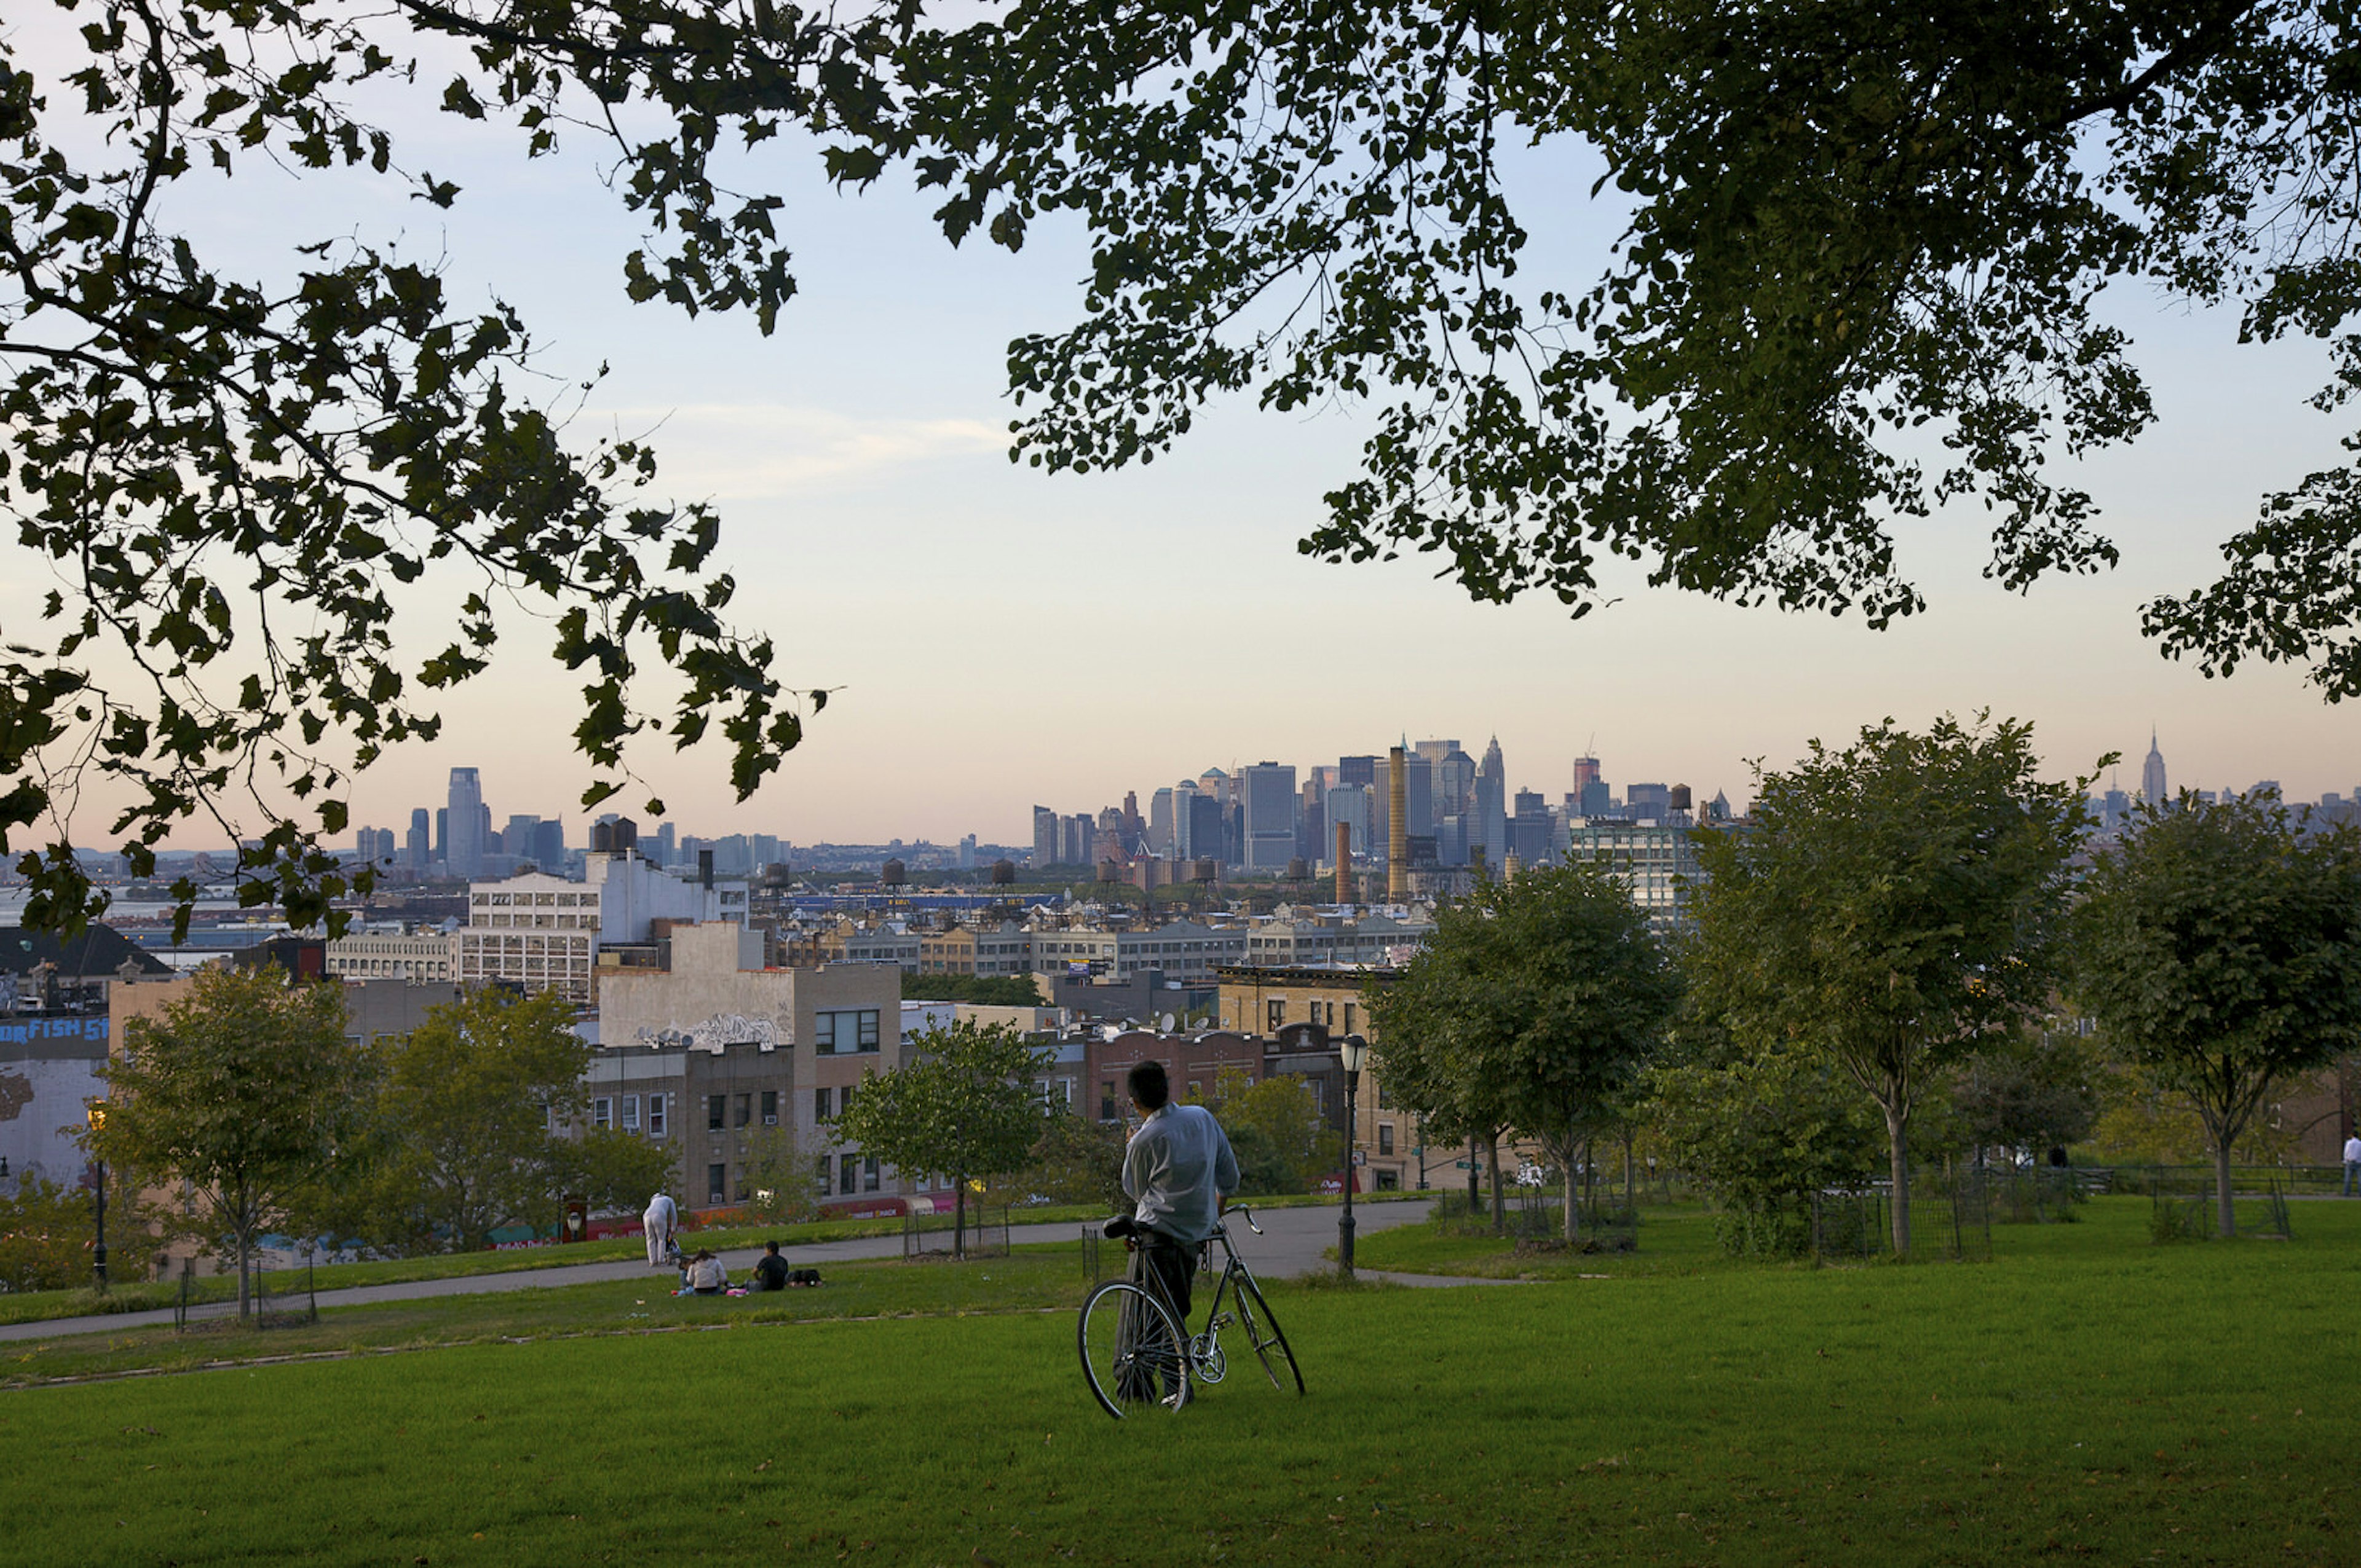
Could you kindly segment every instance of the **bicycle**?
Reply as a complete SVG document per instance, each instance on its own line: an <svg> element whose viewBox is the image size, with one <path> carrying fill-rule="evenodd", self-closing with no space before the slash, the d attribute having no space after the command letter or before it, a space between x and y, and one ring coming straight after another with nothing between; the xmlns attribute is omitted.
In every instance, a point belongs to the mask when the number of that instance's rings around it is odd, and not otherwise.
<svg viewBox="0 0 2361 1568"><path fill-rule="evenodd" d="M1288 1342L1249 1267L1232 1245L1225 1225L1218 1223L1202 1253L1218 1244L1225 1258L1208 1308L1204 1332L1191 1337L1151 1274L1106 1282L1092 1291L1081 1310L1077 1343L1087 1380L1099 1403L1116 1420L1157 1404L1176 1410L1190 1401L1190 1379L1210 1386L1222 1382L1229 1368L1219 1333L1234 1323L1244 1329L1249 1345L1275 1389L1285 1392L1281 1364L1300 1397L1305 1390L1301 1371ZM1243 1214L1251 1232L1262 1234L1247 1205L1236 1205L1224 1212Z"/></svg>

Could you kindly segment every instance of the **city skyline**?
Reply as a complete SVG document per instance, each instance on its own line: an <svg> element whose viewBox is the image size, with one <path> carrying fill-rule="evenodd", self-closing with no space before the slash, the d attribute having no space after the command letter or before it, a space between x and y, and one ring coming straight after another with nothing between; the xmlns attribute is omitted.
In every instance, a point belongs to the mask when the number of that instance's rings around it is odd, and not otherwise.
<svg viewBox="0 0 2361 1568"><path fill-rule="evenodd" d="M807 845L927 845L953 850L971 835L983 845L1019 850L1033 840L1033 813L1043 806L1062 815L1090 814L1122 806L1131 795L1145 824L1155 791L1202 779L1214 768L1235 776L1269 761L1294 771L1299 792L1313 769L1334 770L1338 761L1370 755L1377 764L1376 789L1384 788L1384 753L1345 752L1320 763L1295 759L1258 759L1236 766L1215 762L1159 784L1144 780L1119 786L1108 800L1037 797L1025 807L1022 820L1009 823L978 821L935 830L896 829L863 837L797 832L755 817L752 806L725 812L723 820L705 822L669 814L660 819L623 808L611 799L596 809L528 815L510 808L518 802L504 795L497 776L486 783L483 769L453 768L452 786L472 788L480 811L505 824L503 840L520 821L536 824L544 835L553 825L562 829L565 844L578 850L588 843L590 826L603 817L631 817L645 846L654 847L660 825L672 828L664 846L668 852L673 839L762 839ZM2127 751L2116 767L2093 782L2089 794L2096 801L2117 790L2129 798L2147 798L2145 773L2149 757L2156 757L2169 772L2168 794L2176 795L2184 788L2213 793L2224 790L2243 791L2266 784L2277 785L2290 803L2310 803L2328 795L2361 799L2361 771L2354 778L2309 789L2279 774L2261 772L2218 781L2186 777L2162 746L2163 731L2158 730L2138 757ZM1604 784L1619 806L1632 784L1688 785L1699 805L1726 794L1732 810L1743 813L1752 798L1723 786L1707 786L1639 765L1619 769L1612 755L1584 754L1569 760L1565 779L1554 784L1528 779L1510 764L1503 805L1511 809L1518 792L1541 794L1554 808L1577 791L1586 775ZM412 808L394 817L355 817L356 828L390 832L392 845L407 845L399 825L412 821L421 812ZM1411 737L1411 754L1430 737ZM1471 757L1479 750L1456 736ZM1356 854L1361 853L1366 836L1356 836ZM394 828L380 828L380 820L396 822ZM463 787L456 774L469 775ZM504 845L503 854L521 853Z"/></svg>

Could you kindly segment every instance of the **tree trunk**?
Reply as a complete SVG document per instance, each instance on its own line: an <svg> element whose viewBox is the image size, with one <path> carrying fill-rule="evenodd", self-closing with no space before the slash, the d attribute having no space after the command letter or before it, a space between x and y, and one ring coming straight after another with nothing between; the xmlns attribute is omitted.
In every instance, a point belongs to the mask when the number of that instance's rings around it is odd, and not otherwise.
<svg viewBox="0 0 2361 1568"><path fill-rule="evenodd" d="M1626 1219L1636 1227L1636 1196L1634 1183L1633 1135L1627 1123L1622 1137L1625 1172Z"/></svg>
<svg viewBox="0 0 2361 1568"><path fill-rule="evenodd" d="M1569 1244L1578 1242L1580 1226L1580 1206L1576 1201L1571 1161L1571 1157L1562 1162L1565 1178L1563 1200L1564 1214L1564 1234ZM1576 1143L1570 1133L1565 1141L1569 1157Z"/></svg>
<svg viewBox="0 0 2361 1568"><path fill-rule="evenodd" d="M252 1310L250 1289L250 1256L251 1244L250 1232L242 1226L237 1234L238 1260L238 1311L241 1321L250 1319Z"/></svg>
<svg viewBox="0 0 2361 1568"><path fill-rule="evenodd" d="M1491 1185L1491 1204L1495 1234L1505 1234L1505 1203L1499 1171L1499 1137L1497 1132L1488 1138L1488 1174Z"/></svg>
<svg viewBox="0 0 2361 1568"><path fill-rule="evenodd" d="M1468 1174L1468 1205L1471 1217L1479 1211L1480 1203L1480 1158L1477 1139L1471 1134L1468 1142L1468 1158L1466 1164Z"/></svg>
<svg viewBox="0 0 2361 1568"><path fill-rule="evenodd" d="M2235 1215L2232 1196L2232 1139L2224 1137L2216 1141L2213 1151L2217 1192L2217 1232L2220 1236L2226 1239L2235 1235Z"/></svg>
<svg viewBox="0 0 2361 1568"><path fill-rule="evenodd" d="M1910 1247L1907 1124L1905 1113L1888 1108L1885 1113L1890 1143L1890 1169L1892 1191L1890 1209L1890 1235L1893 1253L1897 1259L1907 1258Z"/></svg>
<svg viewBox="0 0 2361 1568"><path fill-rule="evenodd" d="M963 1174L955 1176L955 1232L954 1253L955 1259L964 1259L964 1201L966 1180Z"/></svg>

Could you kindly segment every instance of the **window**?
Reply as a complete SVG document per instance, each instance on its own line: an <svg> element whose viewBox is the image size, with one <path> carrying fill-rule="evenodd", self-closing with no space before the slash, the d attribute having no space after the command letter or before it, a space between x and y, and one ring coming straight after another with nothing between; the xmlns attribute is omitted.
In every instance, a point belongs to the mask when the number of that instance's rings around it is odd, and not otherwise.
<svg viewBox="0 0 2361 1568"><path fill-rule="evenodd" d="M881 1179L881 1170L879 1159L873 1157L864 1159L862 1169L862 1190L866 1192L876 1192L880 1190Z"/></svg>
<svg viewBox="0 0 2361 1568"><path fill-rule="evenodd" d="M1400 1186L1400 1172L1389 1169L1382 1169L1376 1172L1376 1186L1378 1190L1397 1190Z"/></svg>
<svg viewBox="0 0 2361 1568"><path fill-rule="evenodd" d="M1380 1111L1393 1109L1389 1094L1385 1086L1383 1080L1379 1080L1377 1085L1377 1106Z"/></svg>
<svg viewBox="0 0 2361 1568"><path fill-rule="evenodd" d="M621 1097L621 1126L625 1131L637 1132L640 1127L640 1097L634 1093Z"/></svg>
<svg viewBox="0 0 2361 1568"><path fill-rule="evenodd" d="M1389 1123L1380 1123L1378 1129L1378 1153L1382 1156L1390 1156L1395 1152L1394 1125Z"/></svg>
<svg viewBox="0 0 2361 1568"><path fill-rule="evenodd" d="M1283 998L1273 998L1267 1003L1267 1032L1275 1035L1284 1025L1285 1002Z"/></svg>
<svg viewBox="0 0 2361 1568"><path fill-rule="evenodd" d="M594 1126L599 1129L608 1129L613 1125L612 1114L613 1107L611 1099L608 1097L596 1097L592 1103L592 1118Z"/></svg>
<svg viewBox="0 0 2361 1568"><path fill-rule="evenodd" d="M721 1131L725 1126L726 1096L719 1093L707 1095L708 1127L709 1131Z"/></svg>
<svg viewBox="0 0 2361 1568"><path fill-rule="evenodd" d="M734 1116L732 1125L738 1128L744 1128L751 1123L752 1112L752 1093L741 1092L734 1095Z"/></svg>
<svg viewBox="0 0 2361 1568"><path fill-rule="evenodd" d="M1100 1118L1104 1122L1117 1118L1115 1080L1104 1080Z"/></svg>
<svg viewBox="0 0 2361 1568"><path fill-rule="evenodd" d="M726 1201L726 1167L719 1162L708 1166L708 1188L709 1204L719 1205Z"/></svg>
<svg viewBox="0 0 2361 1568"><path fill-rule="evenodd" d="M879 1047L880 1013L876 1008L818 1013L815 1018L815 1051L819 1054L844 1054L876 1051Z"/></svg>
<svg viewBox="0 0 2361 1568"><path fill-rule="evenodd" d="M763 1125L774 1126L778 1124L779 1094L775 1090L761 1091L761 1117Z"/></svg>
<svg viewBox="0 0 2361 1568"><path fill-rule="evenodd" d="M662 1136L665 1135L666 1095L660 1093L652 1093L647 1098L647 1132L652 1136Z"/></svg>
<svg viewBox="0 0 2361 1568"><path fill-rule="evenodd" d="M818 1123L825 1123L830 1119L830 1091L827 1086L821 1086L814 1090L814 1120Z"/></svg>
<svg viewBox="0 0 2361 1568"><path fill-rule="evenodd" d="M853 1154L845 1154L840 1157L840 1192L844 1195L853 1195L859 1191L861 1157Z"/></svg>

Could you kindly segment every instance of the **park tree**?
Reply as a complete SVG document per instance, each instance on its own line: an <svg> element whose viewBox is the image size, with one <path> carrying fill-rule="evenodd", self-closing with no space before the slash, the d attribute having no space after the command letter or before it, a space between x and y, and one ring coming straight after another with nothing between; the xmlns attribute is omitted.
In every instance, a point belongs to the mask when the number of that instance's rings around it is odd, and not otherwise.
<svg viewBox="0 0 2361 1568"><path fill-rule="evenodd" d="M1017 248L1039 222L1087 229L1092 254L1075 323L1010 345L1018 456L1073 471L1151 461L1221 393L1290 413L1339 399L1371 404L1360 473L1341 477L1303 551L1352 561L1421 551L1481 601L1545 591L1582 613L1606 601L1598 564L1620 555L1642 564L1650 581L1742 602L1861 614L1875 627L1923 607L1896 560L1893 521L1972 499L1993 518L1987 575L2012 589L2116 561L2092 498L2048 465L2136 437L2156 416L2128 333L2099 303L2111 284L2235 313L2242 343L2312 336L2329 346L2325 410L2361 390L2361 261L2346 215L2361 159L2353 143L2355 17L2318 0L2130 8L2082 1L1838 8L1809 5L1397 4L1035 5L921 24L895 49L900 90L884 139L836 137L839 173L867 180L899 157L942 196L943 231ZM2361 467L2293 477L2226 545L2219 581L2148 605L2143 626L2169 652L2225 673L2246 656L2306 662L2331 699L2361 691ZM1584 185L1617 240L1593 270L1536 271L1521 212L1577 203Z"/></svg>
<svg viewBox="0 0 2361 1568"><path fill-rule="evenodd" d="M2037 1159L2087 1138L2100 1115L2103 1068L2090 1044L2072 1025L2075 1020L2053 1017L1993 1043L1959 1065L1946 1089L1950 1118L1961 1146L1981 1157L1988 1150L2022 1151Z"/></svg>
<svg viewBox="0 0 2361 1568"><path fill-rule="evenodd" d="M524 996L486 988L430 1010L422 1025L385 1048L381 1080L369 1105L370 1157L365 1175L325 1199L324 1209L342 1231L378 1246L404 1251L467 1251L489 1246L493 1231L511 1225L553 1223L566 1192L584 1191L598 1209L638 1204L670 1174L670 1152L617 1131L573 1133L586 1108L591 1047L573 1030L573 1006L553 991Z"/></svg>
<svg viewBox="0 0 2361 1568"><path fill-rule="evenodd" d="M1429 946L1372 1002L1384 1073L1398 1040L1446 1040L1441 1063L1445 1080L1442 1110L1494 1104L1501 1120L1539 1141L1565 1177L1562 1220L1568 1241L1578 1236L1577 1157L1587 1135L1606 1127L1630 1106L1642 1069L1659 1052L1681 995L1681 983L1640 908L1604 873L1579 864L1536 870L1479 887L1473 895L1439 911ZM1387 1078L1398 1101L1411 1084L1423 1098L1434 1091L1415 1047L1404 1054L1412 1070Z"/></svg>
<svg viewBox="0 0 2361 1568"><path fill-rule="evenodd" d="M154 1185L179 1184L196 1204L210 1235L231 1245L238 1264L240 1316L251 1311L251 1261L254 1240L304 1196L353 1160L367 1140L366 1110L377 1069L369 1049L348 1038L341 985L291 984L280 970L267 966L250 970L210 968L197 971L188 997L167 1003L159 1018L133 1018L125 1029L121 1050L101 1071L106 1089L106 1115L84 1135L93 1155Z"/></svg>
<svg viewBox="0 0 2361 1568"><path fill-rule="evenodd" d="M2275 1085L2292 1073L2327 1066L2361 1041L2361 841L2347 828L2304 837L2274 797L2236 797L2213 804L2185 795L2171 810L2144 810L2121 843L2097 857L2078 916L2076 990L2111 1052L2146 1069L2158 1085L2188 1097L2202 1124L2215 1168L2219 1234L2233 1234L2231 1151Z"/></svg>
<svg viewBox="0 0 2361 1568"><path fill-rule="evenodd" d="M1701 1011L1738 1037L1823 1053L1876 1103L1885 1121L1892 1186L1892 1245L1897 1256L1908 1254L1910 1123L1915 1111L1944 1069L2009 1036L2048 1008L2060 945L2069 860L2078 847L2087 781L2041 781L2028 723L1964 724L1946 716L1921 735L1882 721L1840 751L1816 741L1793 769L1760 774L1752 825L1700 834L1700 860L1708 879L1694 904L1698 927L1687 964Z"/></svg>
<svg viewBox="0 0 2361 1568"><path fill-rule="evenodd" d="M1060 1202L1103 1205L1112 1212L1126 1207L1120 1177L1126 1142L1122 1123L1090 1121L1060 1104L1050 1107L1020 1175L1027 1195L1038 1194Z"/></svg>
<svg viewBox="0 0 2361 1568"><path fill-rule="evenodd" d="M1814 1201L1830 1189L1857 1189L1876 1167L1884 1131L1872 1107L1829 1057L1777 1036L1733 1032L1703 1014L1707 999L1694 993L1664 1052L1645 1075L1642 1114L1663 1136L1679 1165L1713 1195L1717 1237L1731 1255L1800 1255L1814 1245Z"/></svg>
<svg viewBox="0 0 2361 1568"><path fill-rule="evenodd" d="M1344 1164L1343 1138L1323 1124L1315 1097L1300 1077L1277 1072L1257 1080L1240 1069L1226 1069L1217 1074L1209 1105L1231 1143L1239 1166L1242 1192L1264 1196L1301 1193Z"/></svg>
<svg viewBox="0 0 2361 1568"><path fill-rule="evenodd" d="M1007 1026L961 1020L918 1036L913 1043L913 1058L886 1072L866 1071L858 1092L832 1124L839 1138L907 1175L936 1174L951 1179L955 1194L955 1253L963 1256L968 1182L972 1179L1020 1170L1041 1134L1045 1112L1033 1080L1050 1053Z"/></svg>
<svg viewBox="0 0 2361 1568"><path fill-rule="evenodd" d="M641 13L530 1L351 8L314 0L59 0L38 27L11 26L0 55L0 497L38 609L11 622L0 660L0 847L21 853L30 924L69 927L104 907L71 853L77 790L104 780L123 804L109 830L143 876L159 841L190 817L209 817L238 841L241 900L282 905L293 924L343 923L330 898L368 884L317 847L345 827L344 785L395 745L436 734L438 695L485 673L519 612L544 620L552 653L583 679L577 743L592 805L622 784L628 740L653 731L683 747L714 732L743 800L799 740L803 709L774 674L772 641L729 621L733 580L714 566L718 516L652 499L653 453L636 440L580 441L564 428L576 376L536 369L528 324L512 306L455 302L433 258L401 254L398 234L332 229L249 276L219 266L192 218L259 177L359 183L434 211L461 195L357 105L513 121L521 157L551 151L560 131L598 124L620 143L614 184L654 234L621 264L623 288L689 310L750 310L767 332L791 288L768 197L733 195L705 170L723 120L747 135L813 115L858 125L873 82L857 64L872 22L843 28L759 4L728 16L686 4ZM664 707L641 691L660 672Z"/></svg>
<svg viewBox="0 0 2361 1568"><path fill-rule="evenodd" d="M1482 1167L1488 1165L1495 1233L1506 1230L1505 1201L1498 1144L1510 1128L1502 1086L1479 1071L1472 1030L1443 1003L1452 990L1479 985L1481 978L1465 969L1465 952L1430 944L1412 959L1411 970L1426 965L1422 990L1398 1000L1401 981L1364 991L1364 1004L1372 1024L1374 1068L1392 1101L1417 1115L1422 1136L1436 1146L1467 1140L1468 1204L1470 1215L1477 1211ZM1438 923L1451 912L1438 911Z"/></svg>

